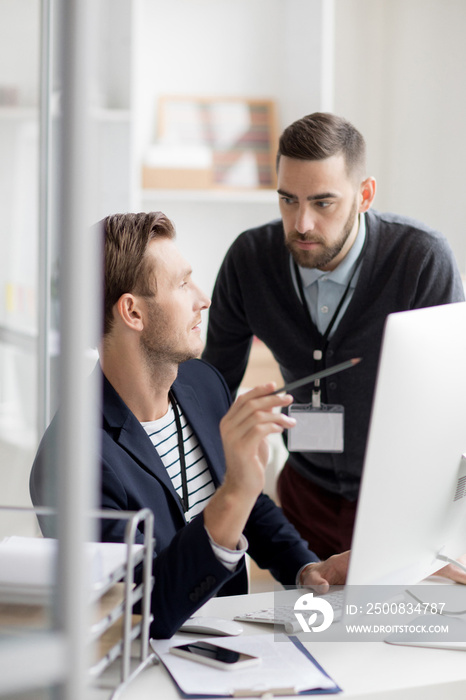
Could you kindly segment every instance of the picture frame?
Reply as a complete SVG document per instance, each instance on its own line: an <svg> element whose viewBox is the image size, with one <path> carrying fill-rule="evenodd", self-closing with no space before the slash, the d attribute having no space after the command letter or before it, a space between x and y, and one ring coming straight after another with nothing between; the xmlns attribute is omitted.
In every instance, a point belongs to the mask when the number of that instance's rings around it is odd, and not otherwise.
<svg viewBox="0 0 466 700"><path fill-rule="evenodd" d="M275 160L278 141L278 136L275 104L273 100L232 97L219 97L171 96L166 95L159 98L157 140L152 150L152 154L145 165L144 186L169 187L272 189L276 188Z"/></svg>

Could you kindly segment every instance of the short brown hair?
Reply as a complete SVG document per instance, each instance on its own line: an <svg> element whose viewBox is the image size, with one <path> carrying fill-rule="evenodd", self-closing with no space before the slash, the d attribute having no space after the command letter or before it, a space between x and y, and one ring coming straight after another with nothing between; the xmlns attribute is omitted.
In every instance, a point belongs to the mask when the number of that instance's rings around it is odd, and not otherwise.
<svg viewBox="0 0 466 700"><path fill-rule="evenodd" d="M171 221L161 212L152 212L148 213L134 213L116 214L105 218L102 223L104 236L104 335L110 333L113 323L113 306L123 294L132 292L142 295L155 293L154 285L155 281L150 279L145 261L145 256L148 244L153 240L160 237L173 239L175 235L175 228Z"/></svg>
<svg viewBox="0 0 466 700"><path fill-rule="evenodd" d="M358 130L347 120L329 113L315 112L296 121L286 128L280 138L277 156L277 169L281 155L296 159L305 160L322 160L340 153L345 157L347 171L349 176L364 177L366 165L366 147L364 138Z"/></svg>

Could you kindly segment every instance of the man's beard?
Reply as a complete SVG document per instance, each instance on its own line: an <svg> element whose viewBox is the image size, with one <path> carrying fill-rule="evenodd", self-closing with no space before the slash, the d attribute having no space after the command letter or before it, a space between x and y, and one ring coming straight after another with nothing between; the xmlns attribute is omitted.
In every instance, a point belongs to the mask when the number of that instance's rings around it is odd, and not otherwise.
<svg viewBox="0 0 466 700"><path fill-rule="evenodd" d="M298 265L305 268L320 269L325 269L331 262L341 251L345 244L353 229L357 211L357 199L355 198L350 213L340 235L339 239L331 246L327 246L324 240L318 236L300 234L296 231L292 231L285 239L285 244ZM306 242L313 242L321 244L322 248L318 251L310 251L297 248L292 244L297 241Z"/></svg>
<svg viewBox="0 0 466 700"><path fill-rule="evenodd" d="M153 368L165 363L176 364L180 364L188 360L198 358L203 350L195 351L188 348L181 349L174 338L169 335L170 329L163 316L163 312L159 310L156 303L152 302L149 306L148 313L148 324L141 334L140 341L141 347L146 363L149 368Z"/></svg>

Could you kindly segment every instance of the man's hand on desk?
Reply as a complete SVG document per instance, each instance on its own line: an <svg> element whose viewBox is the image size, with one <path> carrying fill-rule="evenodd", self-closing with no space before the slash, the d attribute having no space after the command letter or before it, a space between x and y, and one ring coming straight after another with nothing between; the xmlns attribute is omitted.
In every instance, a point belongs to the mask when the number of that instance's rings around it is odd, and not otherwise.
<svg viewBox="0 0 466 700"><path fill-rule="evenodd" d="M466 572L452 564L448 564L436 572L436 575L442 576L446 578L450 579L457 583L466 584ZM464 554L458 557L458 561L464 565L466 565L466 554Z"/></svg>
<svg viewBox="0 0 466 700"><path fill-rule="evenodd" d="M350 550L337 555L334 555L323 561L315 563L311 563L302 570L300 577L300 584L304 586L312 588L321 594L326 593L329 589L330 585L342 585L346 582L346 578L349 564Z"/></svg>

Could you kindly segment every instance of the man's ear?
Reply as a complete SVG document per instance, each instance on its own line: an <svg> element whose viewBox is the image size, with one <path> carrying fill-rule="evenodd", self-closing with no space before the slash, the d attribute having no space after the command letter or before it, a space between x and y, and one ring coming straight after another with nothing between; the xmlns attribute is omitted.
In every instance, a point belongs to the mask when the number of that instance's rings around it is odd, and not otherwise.
<svg viewBox="0 0 466 700"><path fill-rule="evenodd" d="M116 307L115 311L120 317L125 325L134 330L139 331L143 330L143 320L139 302L134 295L125 292L118 300L115 306Z"/></svg>
<svg viewBox="0 0 466 700"><path fill-rule="evenodd" d="M361 183L359 193L359 213L363 213L368 211L372 204L374 200L376 192L376 180L372 177L368 177Z"/></svg>

